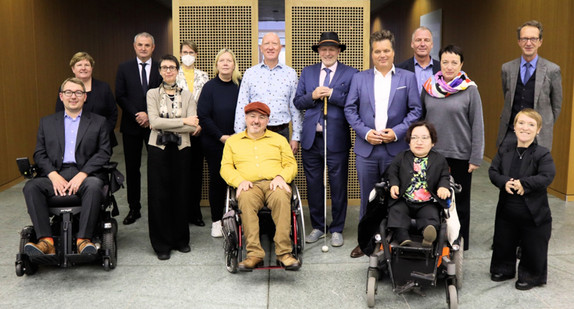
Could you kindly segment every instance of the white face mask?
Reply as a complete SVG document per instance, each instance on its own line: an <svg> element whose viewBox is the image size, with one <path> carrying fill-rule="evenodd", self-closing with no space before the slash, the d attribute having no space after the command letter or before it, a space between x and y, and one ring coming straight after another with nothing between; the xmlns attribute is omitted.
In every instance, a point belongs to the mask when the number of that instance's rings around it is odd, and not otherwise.
<svg viewBox="0 0 574 309"><path fill-rule="evenodd" d="M195 56L191 55L185 55L183 56L182 57L182 61L185 66L190 66L194 63L195 59Z"/></svg>

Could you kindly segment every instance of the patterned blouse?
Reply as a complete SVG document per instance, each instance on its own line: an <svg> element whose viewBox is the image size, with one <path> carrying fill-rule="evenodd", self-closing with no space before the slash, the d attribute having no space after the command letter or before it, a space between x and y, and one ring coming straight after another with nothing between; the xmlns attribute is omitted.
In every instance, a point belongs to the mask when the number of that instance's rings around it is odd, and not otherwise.
<svg viewBox="0 0 574 309"><path fill-rule="evenodd" d="M426 174L428 163L428 157L423 158L415 157L413 164L413 169L414 173L410 184L407 188L404 194L404 197L407 201L415 203L420 203L429 201L432 197L428 189L427 178Z"/></svg>

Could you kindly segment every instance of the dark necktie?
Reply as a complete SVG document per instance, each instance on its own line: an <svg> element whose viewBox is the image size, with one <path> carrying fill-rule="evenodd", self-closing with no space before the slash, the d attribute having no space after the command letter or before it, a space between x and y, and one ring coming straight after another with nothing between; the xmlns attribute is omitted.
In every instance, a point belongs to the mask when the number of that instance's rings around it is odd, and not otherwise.
<svg viewBox="0 0 574 309"><path fill-rule="evenodd" d="M525 71L523 83L525 86L531 76L530 70L531 64L527 62L524 66L525 67Z"/></svg>
<svg viewBox="0 0 574 309"><path fill-rule="evenodd" d="M328 87L330 83L330 76L331 70L328 68L324 68L324 69L326 72L326 74L323 85L324 86Z"/></svg>
<svg viewBox="0 0 574 309"><path fill-rule="evenodd" d="M141 77L142 83L142 88L145 94L147 92L148 88L147 76L146 71L146 67L147 63L140 63L140 65L142 65Z"/></svg>

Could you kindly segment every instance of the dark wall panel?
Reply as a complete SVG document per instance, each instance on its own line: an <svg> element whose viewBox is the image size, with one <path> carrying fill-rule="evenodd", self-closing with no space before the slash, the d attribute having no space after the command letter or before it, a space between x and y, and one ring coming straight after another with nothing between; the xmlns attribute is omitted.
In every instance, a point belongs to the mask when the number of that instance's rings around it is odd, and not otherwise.
<svg viewBox="0 0 574 309"><path fill-rule="evenodd" d="M171 10L157 2L132 0L116 1L109 0L80 2L68 0L60 0L56 6L53 1L33 0L3 0L0 12L1 41L5 43L0 50L0 68L3 73L0 78L0 188L19 178L14 159L19 156L32 156L34 148L38 123L40 118L53 112L58 88L64 79L73 75L68 64L72 55L79 51L86 51L95 58L94 77L108 83L114 88L116 70L119 63L135 56L132 45L134 34L145 30L155 36L156 43L155 58L172 51Z"/></svg>

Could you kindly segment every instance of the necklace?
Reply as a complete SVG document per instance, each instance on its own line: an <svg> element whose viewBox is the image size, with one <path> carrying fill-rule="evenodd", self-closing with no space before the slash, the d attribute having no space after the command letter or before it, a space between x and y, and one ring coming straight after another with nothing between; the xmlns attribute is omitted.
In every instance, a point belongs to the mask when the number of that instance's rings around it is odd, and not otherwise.
<svg viewBox="0 0 574 309"><path fill-rule="evenodd" d="M527 150L526 148L521 154L518 149L517 147L516 150L516 151L518 155L520 160L522 160L524 155Z"/></svg>

